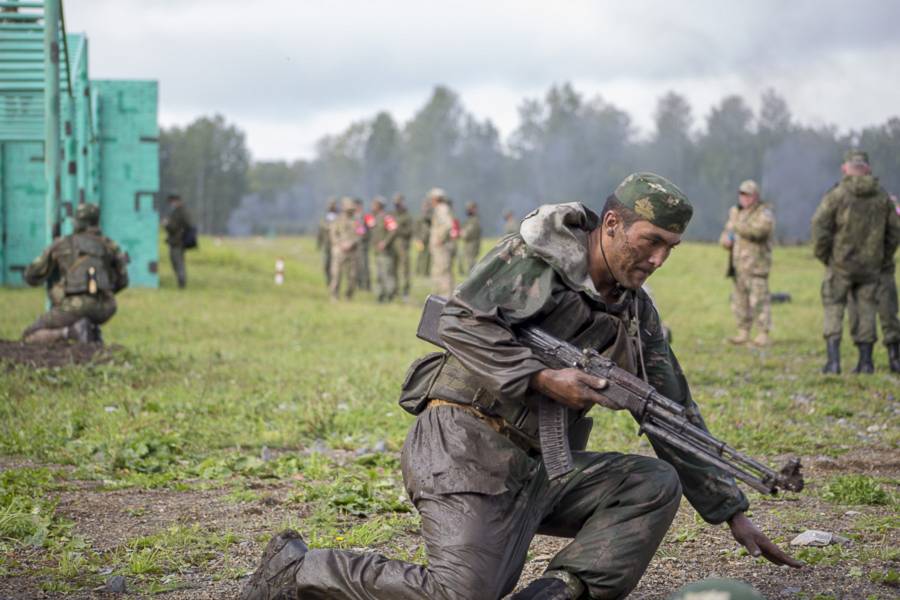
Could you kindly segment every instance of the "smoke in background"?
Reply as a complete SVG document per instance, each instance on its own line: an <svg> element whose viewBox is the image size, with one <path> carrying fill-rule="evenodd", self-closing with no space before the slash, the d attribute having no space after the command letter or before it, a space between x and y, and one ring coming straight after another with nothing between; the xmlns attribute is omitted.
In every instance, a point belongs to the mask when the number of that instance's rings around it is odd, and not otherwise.
<svg viewBox="0 0 900 600"><path fill-rule="evenodd" d="M403 194L414 214L428 189L441 186L453 197L458 214L466 201L478 202L486 234L500 233L503 213L510 209L519 219L540 204L579 201L599 210L616 185L630 172L649 169L670 178L688 194L695 206L695 216L686 234L692 240L716 240L743 179L759 180L764 200L771 203L777 216L777 238L784 243L807 241L810 219L823 194L839 180L843 150L857 145L869 151L874 171L888 190L900 190L900 119L894 117L882 125L844 134L829 126L809 127L794 120L784 99L771 89L763 92L758 115L739 96L727 96L697 123L687 99L672 91L658 100L654 130L649 137L639 137L628 113L598 97L586 99L569 84L552 87L542 99L525 99L519 107L519 126L503 141L491 121L480 121L470 114L455 91L438 86L424 106L407 122L399 125L387 111L349 125L346 130L319 140L313 161L253 163L244 173L243 193L239 202L220 206L205 190L222 188L213 184L217 173L209 165L226 164L225 174L233 181L235 161L202 160L203 178L183 167L177 175L163 173L163 179L182 191L195 211L217 211L216 218L200 218L201 223L223 224L209 232L235 235L313 233L330 197L355 196L368 202L375 196ZM187 157L191 150L186 141L183 146L163 148L169 155ZM163 141L183 138L164 134Z"/></svg>

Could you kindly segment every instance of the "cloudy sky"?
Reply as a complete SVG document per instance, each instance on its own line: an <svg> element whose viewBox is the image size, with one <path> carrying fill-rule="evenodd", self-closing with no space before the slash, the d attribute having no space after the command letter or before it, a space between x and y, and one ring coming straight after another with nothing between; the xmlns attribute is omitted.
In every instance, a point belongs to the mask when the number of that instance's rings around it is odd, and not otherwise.
<svg viewBox="0 0 900 600"><path fill-rule="evenodd" d="M343 129L352 121L386 109L403 122L424 103L434 85L445 84L459 92L467 108L481 118L491 118L505 135L517 125L517 108L523 98L541 96L551 84L569 81L588 96L598 95L629 112L644 135L649 131L657 97L672 89L689 97L699 121L727 93L743 94L753 106L764 88L773 87L786 97L795 115L805 123L833 123L844 129L880 123L900 112L900 2L871 0L644 1L458 0L454 2L415 0L64 0L68 30L89 34L92 78L156 78L160 85L160 121L163 125L184 124L201 115L219 112L245 130L254 159L310 158L317 138Z"/></svg>

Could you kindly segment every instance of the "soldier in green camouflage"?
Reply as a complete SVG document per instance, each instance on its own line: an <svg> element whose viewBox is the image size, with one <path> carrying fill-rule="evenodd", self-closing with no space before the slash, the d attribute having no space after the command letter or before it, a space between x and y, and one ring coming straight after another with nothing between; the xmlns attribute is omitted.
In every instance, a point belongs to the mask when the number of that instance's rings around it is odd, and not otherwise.
<svg viewBox="0 0 900 600"><path fill-rule="evenodd" d="M553 400L567 408L571 431L586 431L586 413L595 403L614 410L622 407L604 394L607 383L578 369L550 369L513 335L515 326L533 324L575 345L597 349L681 405L694 425L705 427L679 364L663 335L659 314L641 287L679 242L693 211L687 199L674 184L652 173L636 173L623 180L599 214L579 203L542 206L524 219L518 234L507 236L479 262L449 300L440 318L439 333L449 352L430 354L412 363L401 391L401 406L418 415L404 443L400 462L408 494L419 513L428 556L427 567L373 554L308 548L296 532L283 532L271 541L241 597L246 600L292 597L304 599L495 600L511 592L520 576L532 537L537 533L574 538L550 562L544 575L513 596L514 600L622 599L635 587L675 516L682 493L709 523L728 522L735 538L754 556L764 556L776 564L801 565L773 544L745 515L750 503L728 474L650 435L650 440L659 458L573 449L574 471L550 481L543 463L537 427L538 403Z"/></svg>
<svg viewBox="0 0 900 600"><path fill-rule="evenodd" d="M397 194L394 198L395 218L397 226L396 237L394 244L397 258L398 290L404 301L408 300L411 287L411 248L413 233L413 221L406 206L403 195Z"/></svg>
<svg viewBox="0 0 900 600"><path fill-rule="evenodd" d="M85 203L76 208L74 233L56 240L25 269L24 278L29 285L36 286L48 280L53 281L50 291L51 308L23 332L23 341L30 343L51 342L64 339L72 339L83 342L100 341L99 326L107 321L115 314L117 307L114 295L128 286L127 257L115 242L103 235L99 227L100 212L96 205Z"/></svg>
<svg viewBox="0 0 900 600"><path fill-rule="evenodd" d="M316 248L322 252L323 262L323 268L326 282L326 286L330 287L331 271L331 245L329 237L329 229L331 225L338 216L336 198L329 198L326 207L326 213L319 223L316 241Z"/></svg>
<svg viewBox="0 0 900 600"><path fill-rule="evenodd" d="M371 290L371 281L369 259L369 253L371 233L370 228L371 215L365 214L364 204L361 199L357 198L353 200L356 206L356 213L357 233L359 236L359 242L356 247L357 251L356 264L356 286L361 289L366 290Z"/></svg>
<svg viewBox="0 0 900 600"><path fill-rule="evenodd" d="M461 229L460 237L462 244L462 253L459 262L459 271L460 275L465 276L469 274L476 263L480 252L480 248L482 233L476 202L468 202L465 207L467 218Z"/></svg>
<svg viewBox="0 0 900 600"><path fill-rule="evenodd" d="M416 269L416 274L423 277L429 277L431 272L431 259L429 247L429 240L431 225L432 208L429 199L425 198L423 201L419 218L415 221L414 232L415 245L417 250Z"/></svg>
<svg viewBox="0 0 900 600"><path fill-rule="evenodd" d="M175 274L178 287L183 290L186 286L185 235L188 229L193 226L193 221L180 195L176 193L170 193L167 198L170 210L168 215L163 224L167 234L166 241L168 246L171 263Z"/></svg>
<svg viewBox="0 0 900 600"><path fill-rule="evenodd" d="M397 244L397 223L393 216L385 211L385 200L379 196L374 199L372 205L373 226L371 230L371 242L374 248L376 269L375 293L378 302L389 302L393 300L397 291L397 256L395 248Z"/></svg>
<svg viewBox="0 0 900 600"><path fill-rule="evenodd" d="M883 342L888 352L888 365L891 372L900 373L900 318L898 314L898 294L896 278L896 268L893 256L888 256L880 273L875 293L878 319L881 325ZM848 302L848 311L850 318L850 327L851 335L859 329L858 311L853 304L852 296ZM896 214L900 217L900 199L894 195L889 196L894 205Z"/></svg>
<svg viewBox="0 0 900 600"><path fill-rule="evenodd" d="M842 180L824 196L812 219L812 238L815 256L826 266L821 292L824 311L824 333L828 358L822 373L840 373L840 348L845 308L852 299L850 321L855 324L850 334L860 353L855 373L874 373L872 350L877 337L876 324L877 301L876 295L880 273L893 256L900 240L900 218L888 196L871 172L867 153L860 150L850 150L845 155Z"/></svg>
<svg viewBox="0 0 900 600"><path fill-rule="evenodd" d="M360 242L360 235L358 231L358 223L356 218L357 206L352 198L344 198L341 202L341 212L329 228L329 237L331 245L331 274L330 291L332 299L337 300L340 294L342 280L345 286L344 294L348 300L352 298L356 287L357 275L358 246Z"/></svg>
<svg viewBox="0 0 900 600"><path fill-rule="evenodd" d="M771 326L771 312L768 280L772 257L772 238L774 227L774 216L768 205L759 201L759 185L754 180L746 180L740 184L738 192L738 205L731 207L728 220L720 237L720 243L731 252L734 269L734 289L732 295L732 310L737 322L738 334L728 340L736 345L749 343L751 327L756 324L757 334L752 343L760 347L768 345Z"/></svg>

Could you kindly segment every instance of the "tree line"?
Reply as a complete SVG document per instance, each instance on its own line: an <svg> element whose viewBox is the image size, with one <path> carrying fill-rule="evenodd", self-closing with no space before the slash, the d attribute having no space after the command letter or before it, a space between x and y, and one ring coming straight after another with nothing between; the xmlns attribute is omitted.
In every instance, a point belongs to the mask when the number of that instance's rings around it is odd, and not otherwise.
<svg viewBox="0 0 900 600"><path fill-rule="evenodd" d="M505 140L490 120L479 120L467 110L457 92L440 85L408 122L400 124L388 111L350 124L344 131L319 139L311 160L252 162L243 132L220 116L201 118L184 128L163 129L160 140L162 191L180 190L204 232L235 235L309 232L316 226L328 198L350 195L366 199L403 193L414 210L427 189L437 186L446 189L459 208L470 199L479 203L486 232L499 232L502 213L509 209L520 217L539 204L579 200L597 209L627 173L648 169L670 178L685 191L695 206L695 217L687 232L688 238L709 240L717 237L741 180L754 179L761 183L763 200L772 204L778 220L777 238L788 243L808 239L810 218L824 192L840 178L839 168L844 150L855 145L869 151L874 171L887 189L900 192L900 118L891 118L884 124L845 133L830 125L805 125L795 120L785 99L772 89L762 92L757 113L742 96L727 95L699 121L687 99L673 91L658 99L651 135L641 137L628 112L598 97L587 98L568 83L551 87L542 98L524 100L518 109L519 125Z"/></svg>

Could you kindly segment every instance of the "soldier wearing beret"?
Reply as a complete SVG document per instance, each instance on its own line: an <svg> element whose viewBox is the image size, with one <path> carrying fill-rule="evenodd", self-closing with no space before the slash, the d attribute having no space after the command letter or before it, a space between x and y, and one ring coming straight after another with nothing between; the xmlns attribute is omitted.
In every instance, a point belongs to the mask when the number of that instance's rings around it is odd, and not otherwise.
<svg viewBox="0 0 900 600"><path fill-rule="evenodd" d="M45 343L69 338L81 342L102 342L99 326L109 320L118 309L114 295L128 286L127 257L114 241L104 236L99 228L100 210L95 204L83 203L76 208L74 234L58 238L28 266L24 274L25 281L34 287L49 280L51 308L23 332L23 340L27 343L41 342Z"/></svg>
<svg viewBox="0 0 900 600"><path fill-rule="evenodd" d="M532 323L576 345L597 349L681 405L697 427L705 427L680 367L663 334L660 317L641 286L678 245L693 211L688 199L672 182L651 173L634 173L621 183L599 214L579 203L544 205L525 217L518 232L502 239L451 296L440 318L439 332L449 352L430 354L412 363L403 388L400 405L417 416L405 442L401 459L407 492L420 515L429 559L426 567L367 553L307 548L299 534L287 530L269 542L261 564L244 589L244 600L293 596L302 599L499 599L513 590L521 574L531 540L537 532L574 539L551 560L545 573L511 598L518 600L559 600L623 598L636 586L676 514L682 493L709 523L728 523L735 538L755 556L762 555L777 564L799 565L765 536L745 515L749 502L729 475L684 453L660 438L649 437L658 458L573 449L574 471L550 481L543 465L537 427L536 403L552 400L567 408L572 432L587 429L585 414L595 403L615 411L622 407L604 394L606 382L576 369L550 369L514 337L513 327Z"/></svg>
<svg viewBox="0 0 900 600"><path fill-rule="evenodd" d="M843 178L823 198L812 219L812 238L815 256L826 266L821 291L824 314L823 334L826 341L827 360L822 373L840 374L840 348L845 307L850 308L851 336L858 349L858 361L854 373L874 373L872 352L876 338L877 289L880 274L893 259L900 237L900 219L887 193L872 174L867 152L855 149L846 152L842 166ZM900 349L896 348L891 351L896 354Z"/></svg>

